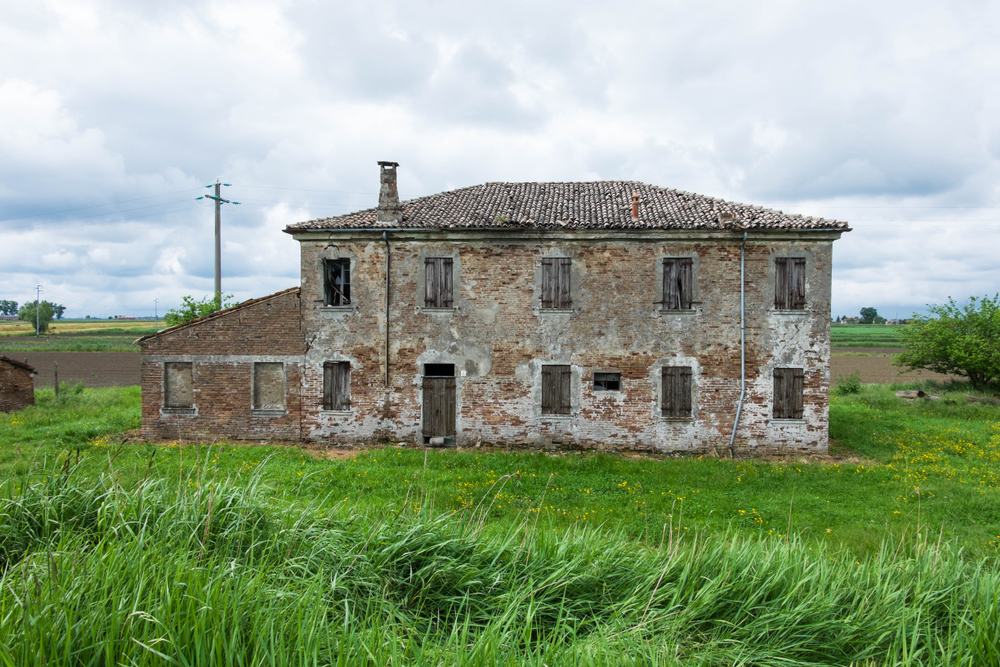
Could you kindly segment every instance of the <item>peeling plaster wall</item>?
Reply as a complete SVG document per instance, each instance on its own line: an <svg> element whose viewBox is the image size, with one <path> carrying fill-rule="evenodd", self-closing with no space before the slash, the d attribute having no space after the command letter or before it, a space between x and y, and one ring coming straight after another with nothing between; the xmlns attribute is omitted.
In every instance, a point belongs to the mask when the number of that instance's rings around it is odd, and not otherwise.
<svg viewBox="0 0 1000 667"><path fill-rule="evenodd" d="M649 450L699 450L728 444L740 391L739 279L741 234L665 232L660 234L549 232L532 235L390 230L389 386L385 386L385 293L386 245L380 232L300 233L302 265L302 323L306 344L302 368L302 436L315 440L358 441L381 437L417 441L421 436L421 372L425 363L452 363L456 365L457 440L460 445L482 440L520 445ZM831 244L840 233L786 232L751 233L746 249L747 395L736 443L740 449L826 451L828 441L829 335ZM694 370L693 420L669 422L660 418L660 368L665 365L691 365ZM689 313L662 312L662 257L694 257L695 303ZM774 257L806 257L806 311L791 313L774 310ZM771 418L774 367L800 366L805 370L804 419L778 422ZM571 257L572 307L557 312L540 309L541 258L551 256ZM455 258L454 309L423 308L423 259L437 255ZM568 364L572 367L572 414L541 415L541 365ZM329 414L321 410L323 361L351 362L351 410ZM352 259L352 306L340 308L323 307L322 259L345 257ZM593 371L621 371L621 391L593 391Z"/></svg>

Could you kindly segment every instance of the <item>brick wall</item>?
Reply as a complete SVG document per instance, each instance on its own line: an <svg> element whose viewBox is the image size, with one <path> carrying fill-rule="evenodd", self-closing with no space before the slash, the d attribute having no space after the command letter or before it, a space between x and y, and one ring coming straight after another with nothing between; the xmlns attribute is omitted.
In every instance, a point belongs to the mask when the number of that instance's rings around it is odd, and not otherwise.
<svg viewBox="0 0 1000 667"><path fill-rule="evenodd" d="M0 358L0 412L13 412L35 404L33 374L29 370Z"/></svg>
<svg viewBox="0 0 1000 667"><path fill-rule="evenodd" d="M302 370L305 342L301 327L299 294L296 288L244 304L201 320L141 340L142 363L141 371L143 436L152 439L212 440L225 437L245 439L300 439ZM258 362L279 362L284 364L286 393L284 411L254 411L252 403L253 364ZM164 364L170 362L192 362L194 401L191 409L172 410L164 407Z"/></svg>

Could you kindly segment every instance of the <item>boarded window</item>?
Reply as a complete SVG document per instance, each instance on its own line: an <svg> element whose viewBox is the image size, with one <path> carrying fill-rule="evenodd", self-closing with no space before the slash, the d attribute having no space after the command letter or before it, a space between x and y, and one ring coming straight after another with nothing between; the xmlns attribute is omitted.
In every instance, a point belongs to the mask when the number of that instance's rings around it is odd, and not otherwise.
<svg viewBox="0 0 1000 667"><path fill-rule="evenodd" d="M688 310L692 306L693 260L689 258L664 258L663 263L663 308L667 310Z"/></svg>
<svg viewBox="0 0 1000 667"><path fill-rule="evenodd" d="M167 362L165 366L164 381L164 406L168 408L190 408L194 407L193 382L193 364L189 362Z"/></svg>
<svg viewBox="0 0 1000 667"><path fill-rule="evenodd" d="M571 388L571 367L567 365L543 365L542 370L542 414L570 414L571 410L570 392Z"/></svg>
<svg viewBox="0 0 1000 667"><path fill-rule="evenodd" d="M802 419L803 412L804 370L800 368L775 368L774 373L774 384L773 415L774 419Z"/></svg>
<svg viewBox="0 0 1000 667"><path fill-rule="evenodd" d="M453 304L453 258L447 257L425 258L425 307L432 308L451 308Z"/></svg>
<svg viewBox="0 0 1000 667"><path fill-rule="evenodd" d="M572 304L570 286L570 272L571 260L567 258L550 257L542 259L541 304L541 308L554 308L559 309L570 308Z"/></svg>
<svg viewBox="0 0 1000 667"><path fill-rule="evenodd" d="M350 362L343 362L326 361L324 365L323 388L323 410L348 410L350 406Z"/></svg>
<svg viewBox="0 0 1000 667"><path fill-rule="evenodd" d="M620 383L621 373L613 372L594 372L594 391L620 391Z"/></svg>
<svg viewBox="0 0 1000 667"><path fill-rule="evenodd" d="M253 410L285 410L285 380L283 362L256 362L253 368Z"/></svg>
<svg viewBox="0 0 1000 667"><path fill-rule="evenodd" d="M324 282L325 298L324 302L326 306L346 306L351 304L351 286L350 263L349 259L324 260Z"/></svg>
<svg viewBox="0 0 1000 667"><path fill-rule="evenodd" d="M682 366L664 366L662 370L662 388L661 413L663 418L684 419L692 417L692 368Z"/></svg>
<svg viewBox="0 0 1000 667"><path fill-rule="evenodd" d="M781 310L797 310L805 308L805 258L775 258L775 308Z"/></svg>

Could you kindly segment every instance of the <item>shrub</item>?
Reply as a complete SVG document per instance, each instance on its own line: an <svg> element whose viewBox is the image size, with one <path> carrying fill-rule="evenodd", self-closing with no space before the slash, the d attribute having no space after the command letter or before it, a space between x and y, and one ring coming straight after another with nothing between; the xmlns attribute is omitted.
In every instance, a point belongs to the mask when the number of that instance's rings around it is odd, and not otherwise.
<svg viewBox="0 0 1000 667"><path fill-rule="evenodd" d="M837 394L842 395L857 394L861 392L862 386L860 374L860 370L855 370L846 377L842 376L837 378L837 383L834 390Z"/></svg>
<svg viewBox="0 0 1000 667"><path fill-rule="evenodd" d="M182 304L180 308L168 310L164 317L164 321L167 326L174 326L188 322L234 305L231 295L222 295L221 299L214 295L195 302L190 295L182 297Z"/></svg>

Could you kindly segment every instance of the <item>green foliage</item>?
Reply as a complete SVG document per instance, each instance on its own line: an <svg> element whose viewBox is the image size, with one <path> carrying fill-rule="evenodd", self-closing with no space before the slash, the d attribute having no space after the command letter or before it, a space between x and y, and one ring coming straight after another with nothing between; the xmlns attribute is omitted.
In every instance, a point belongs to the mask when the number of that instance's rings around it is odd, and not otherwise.
<svg viewBox="0 0 1000 667"><path fill-rule="evenodd" d="M951 298L947 304L928 306L933 317L921 317L914 315L913 322L902 331L901 338L907 350L894 358L894 365L967 377L975 389L983 389L1000 380L1000 294L991 299L972 297L967 305L960 306Z"/></svg>
<svg viewBox="0 0 1000 667"><path fill-rule="evenodd" d="M43 300L37 308L38 314L36 321L36 304L33 302L23 305L18 312L18 318L23 321L33 324L37 324L36 333L46 333L54 315L55 310L53 304Z"/></svg>
<svg viewBox="0 0 1000 667"><path fill-rule="evenodd" d="M235 305L232 299L232 295L223 295L221 300L214 295L197 301L190 296L182 296L182 305L177 309L168 310L163 318L165 323L168 327L185 323Z"/></svg>
<svg viewBox="0 0 1000 667"><path fill-rule="evenodd" d="M53 309L56 319L61 320L66 308L64 305L54 304Z"/></svg>
<svg viewBox="0 0 1000 667"><path fill-rule="evenodd" d="M0 315L16 316L18 312L18 302L11 300L0 300Z"/></svg>
<svg viewBox="0 0 1000 667"><path fill-rule="evenodd" d="M848 395L860 393L862 388L861 378L859 370L855 370L845 377L839 377L833 391L839 395Z"/></svg>
<svg viewBox="0 0 1000 667"><path fill-rule="evenodd" d="M875 318L878 317L877 309L870 307L861 308L860 313L861 323L866 324L870 324L874 323Z"/></svg>

